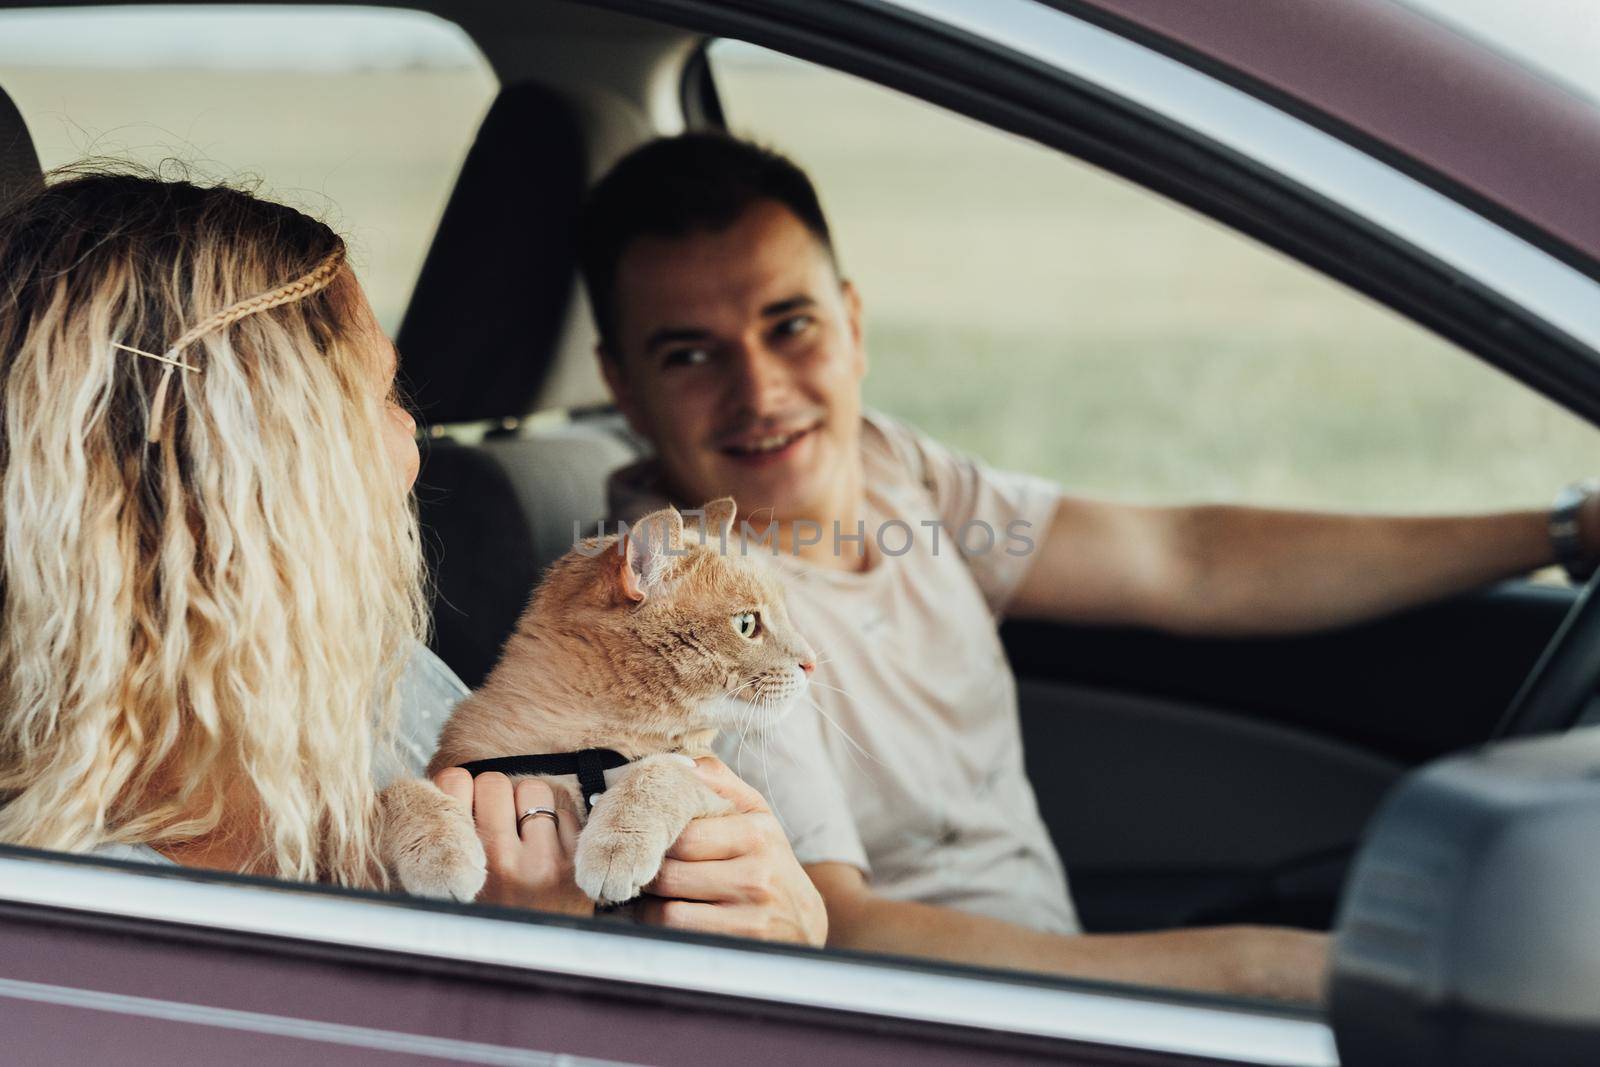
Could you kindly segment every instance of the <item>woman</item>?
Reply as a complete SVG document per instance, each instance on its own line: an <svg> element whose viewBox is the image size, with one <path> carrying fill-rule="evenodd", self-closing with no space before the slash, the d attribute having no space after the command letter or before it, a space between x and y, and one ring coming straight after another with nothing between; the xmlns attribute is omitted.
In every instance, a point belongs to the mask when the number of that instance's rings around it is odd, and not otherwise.
<svg viewBox="0 0 1600 1067"><path fill-rule="evenodd" d="M343 241L321 222L237 190L123 174L65 172L0 215L0 732L0 841L53 850L90 851L349 886L386 885L374 846L378 758L419 767L461 684L418 643L427 618L419 538L409 492L418 468L413 422L394 396L395 356L346 261ZM491 862L484 900L581 913L592 909L570 882L571 836L536 818L519 835L517 812L551 804L548 786L451 770L437 784L472 807ZM762 823L760 847L744 850L782 891L743 905L739 920L751 931L819 942L820 903L780 836ZM714 767L705 772L728 790L746 789ZM398 724L414 739L396 746Z"/></svg>

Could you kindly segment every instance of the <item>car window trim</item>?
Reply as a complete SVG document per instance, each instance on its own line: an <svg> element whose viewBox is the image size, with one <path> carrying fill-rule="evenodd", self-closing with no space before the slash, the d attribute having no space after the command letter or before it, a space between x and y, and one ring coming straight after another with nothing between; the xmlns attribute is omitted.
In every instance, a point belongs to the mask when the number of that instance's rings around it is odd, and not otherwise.
<svg viewBox="0 0 1600 1067"><path fill-rule="evenodd" d="M1144 990L905 964L892 959L799 950L777 951L633 929L613 931L567 921L509 921L472 909L235 877L222 881L192 872L0 849L0 902L213 931L224 931L560 976L690 992L871 1017L929 1023L1156 1053L1219 1058L1231 1062L1336 1067L1331 1030L1311 1011Z"/></svg>
<svg viewBox="0 0 1600 1067"><path fill-rule="evenodd" d="M1195 47L1155 31L1092 0L1040 0L1086 22L1097 25L1208 74L1353 145L1469 208L1593 279L1600 280L1600 263L1523 215L1506 208L1455 177L1449 176L1357 127L1257 77L1241 71ZM1403 4L1407 13L1438 26L1443 32L1462 37L1569 96L1574 94L1563 82L1549 78L1491 41L1441 20L1427 10Z"/></svg>
<svg viewBox="0 0 1600 1067"><path fill-rule="evenodd" d="M698 44L684 65L679 78L679 96L686 128L692 130L704 129L727 130L728 123L709 53L714 40L707 38Z"/></svg>
<svg viewBox="0 0 1600 1067"><path fill-rule="evenodd" d="M447 1061L503 1065L507 1067L628 1067L619 1063L541 1049L532 1049L375 1027L346 1024L286 1015L201 1005L167 998L147 997L0 977L0 1002L10 1000L121 1015L140 1020L155 1020L180 1026L201 1026L243 1033L286 1037L333 1048L317 1049L315 1055L335 1056L334 1049L358 1050Z"/></svg>

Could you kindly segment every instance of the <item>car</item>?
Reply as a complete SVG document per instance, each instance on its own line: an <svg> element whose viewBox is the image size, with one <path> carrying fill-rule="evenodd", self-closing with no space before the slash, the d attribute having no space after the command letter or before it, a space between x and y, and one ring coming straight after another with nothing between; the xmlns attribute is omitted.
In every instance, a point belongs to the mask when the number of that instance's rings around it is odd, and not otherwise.
<svg viewBox="0 0 1600 1067"><path fill-rule="evenodd" d="M405 7L445 22L480 55L499 86L480 123L457 117L464 151L409 291L390 317L427 446L418 499L437 558L436 651L470 684L485 675L542 567L603 511L602 476L643 448L600 393L572 257L575 218L586 184L624 149L656 133L728 124L713 41L743 41L884 87L1148 190L1356 292L1451 345L1451 359L1484 363L1592 425L1600 419L1600 107L1413 8L1384 0L1337 0L1264 19L1259 4L1157 4L1142 0L457 0L411 0ZM692 1062L1290 1064L1380 1063L1400 1045L1336 1043L1340 1020L1312 1008L688 935L636 927L7 848L0 853L0 996L11 1057L200 1061L443 1059L487 1063ZM1362 839L1383 840L1383 802L1433 780L1426 766L1492 738L1572 727L1596 686L1582 643L1598 604L1570 585L1516 581L1335 632L1266 639L1222 639L1011 621L1002 632L1020 687L1029 772L1088 929L1114 932L1232 921L1332 929L1360 894ZM14 13L65 50L89 47L69 17L171 26L178 8L34 2ZM0 120L0 190L39 168L31 137L54 113L26 101ZM383 191L412 177L403 154L360 163ZM426 116L378 130L389 146L421 137ZM191 80L223 79L231 52L217 52ZM1382 996L1347 1000L1354 1012L1382 1012ZM271 15L273 5L230 3L221 10Z"/></svg>

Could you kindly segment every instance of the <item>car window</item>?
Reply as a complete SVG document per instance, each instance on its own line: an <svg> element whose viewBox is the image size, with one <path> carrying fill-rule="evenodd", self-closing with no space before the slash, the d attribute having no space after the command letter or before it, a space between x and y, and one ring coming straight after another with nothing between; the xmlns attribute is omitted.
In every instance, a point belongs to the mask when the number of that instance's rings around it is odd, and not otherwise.
<svg viewBox="0 0 1600 1067"><path fill-rule="evenodd" d="M391 332L396 329L462 158L496 89L496 79L480 52L460 29L432 15L375 8L262 7L248 9L155 7L0 12L0 84L19 106L46 169L94 156L130 160L173 173L260 184L264 192L321 218L345 236L379 319Z"/></svg>
<svg viewBox="0 0 1600 1067"><path fill-rule="evenodd" d="M1236 233L1086 164L864 81L737 42L719 42L709 50L716 86L730 127L791 154L816 177L846 273L864 295L871 361L866 387L868 401L1000 466L1043 474L1085 494L1156 500L1220 499L1272 505L1415 511L1545 505L1558 484L1592 473L1599 435L1588 424L1390 310Z"/></svg>

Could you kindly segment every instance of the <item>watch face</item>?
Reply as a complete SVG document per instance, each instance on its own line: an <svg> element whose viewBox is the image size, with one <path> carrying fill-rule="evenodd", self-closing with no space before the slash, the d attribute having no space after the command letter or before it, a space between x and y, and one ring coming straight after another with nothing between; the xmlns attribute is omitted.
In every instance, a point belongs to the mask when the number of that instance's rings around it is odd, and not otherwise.
<svg viewBox="0 0 1600 1067"><path fill-rule="evenodd" d="M1580 515L1581 508L1590 495L1600 489L1600 481L1590 479L1564 486L1557 496L1548 521L1549 536L1556 559L1573 583L1586 583L1595 572L1597 561L1591 559L1582 542Z"/></svg>

